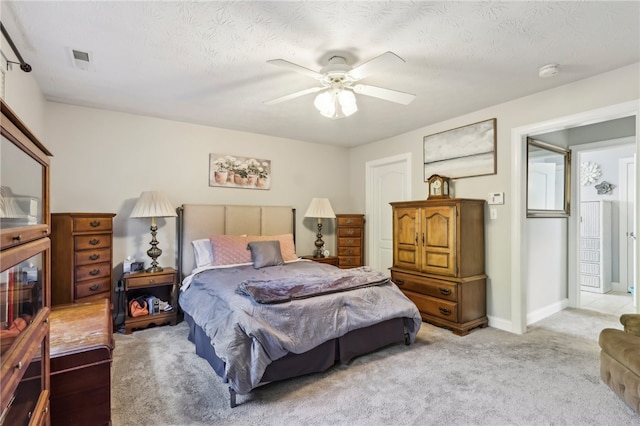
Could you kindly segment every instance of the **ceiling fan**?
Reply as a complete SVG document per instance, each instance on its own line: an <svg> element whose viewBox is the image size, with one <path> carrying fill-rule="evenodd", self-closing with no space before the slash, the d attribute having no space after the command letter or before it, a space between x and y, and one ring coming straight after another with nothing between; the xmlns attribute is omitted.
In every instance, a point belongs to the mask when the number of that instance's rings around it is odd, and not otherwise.
<svg viewBox="0 0 640 426"><path fill-rule="evenodd" d="M344 56L336 54L329 57L327 65L318 72L282 59L274 59L266 62L314 78L321 85L296 92L265 102L268 106L313 93L323 92L316 97L314 104L321 114L332 119L347 117L357 111L357 107L354 93L373 97L401 104L407 105L413 101L415 95L389 89L358 83L364 78L374 73L405 62L404 60L392 52L389 51L355 67L349 66Z"/></svg>

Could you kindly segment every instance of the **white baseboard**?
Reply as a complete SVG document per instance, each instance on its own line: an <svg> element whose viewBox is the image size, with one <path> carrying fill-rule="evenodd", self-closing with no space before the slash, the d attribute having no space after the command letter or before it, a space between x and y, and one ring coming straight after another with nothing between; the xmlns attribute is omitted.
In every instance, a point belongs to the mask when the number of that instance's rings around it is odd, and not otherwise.
<svg viewBox="0 0 640 426"><path fill-rule="evenodd" d="M499 329L505 331L514 333L513 332L512 321L492 316L488 316L488 325L491 327Z"/></svg>
<svg viewBox="0 0 640 426"><path fill-rule="evenodd" d="M612 282L612 289L613 291L622 292L628 292L628 289L626 285L616 282Z"/></svg>
<svg viewBox="0 0 640 426"><path fill-rule="evenodd" d="M560 301L537 310L533 312L527 313L527 326L541 320L553 314L561 311L569 306L569 299L564 299Z"/></svg>

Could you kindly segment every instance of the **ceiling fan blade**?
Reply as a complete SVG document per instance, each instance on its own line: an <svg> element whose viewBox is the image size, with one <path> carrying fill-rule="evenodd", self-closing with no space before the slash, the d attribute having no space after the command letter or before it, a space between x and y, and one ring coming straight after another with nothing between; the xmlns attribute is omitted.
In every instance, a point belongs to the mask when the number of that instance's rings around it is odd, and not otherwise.
<svg viewBox="0 0 640 426"><path fill-rule="evenodd" d="M320 80L323 78L322 74L304 67L282 59L273 59L266 62L286 69L292 71L300 73L308 76L315 79Z"/></svg>
<svg viewBox="0 0 640 426"><path fill-rule="evenodd" d="M405 62L404 60L392 52L388 51L350 70L348 74L356 80L362 79L374 73L382 71L394 65L401 64Z"/></svg>
<svg viewBox="0 0 640 426"><path fill-rule="evenodd" d="M326 89L326 87L319 86L321 87L315 87L296 92L268 101L263 103L267 105L272 105L302 96L320 91Z"/></svg>
<svg viewBox="0 0 640 426"><path fill-rule="evenodd" d="M415 95L389 89L368 85L358 84L352 87L355 93L374 97L393 102L405 105L407 105L413 101L415 97Z"/></svg>

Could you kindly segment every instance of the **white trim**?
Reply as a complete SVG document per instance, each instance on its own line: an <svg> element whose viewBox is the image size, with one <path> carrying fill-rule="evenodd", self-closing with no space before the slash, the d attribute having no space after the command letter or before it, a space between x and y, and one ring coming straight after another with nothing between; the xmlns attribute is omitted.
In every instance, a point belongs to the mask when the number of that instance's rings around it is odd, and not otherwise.
<svg viewBox="0 0 640 426"><path fill-rule="evenodd" d="M567 298L560 301L547 306L527 314L527 325L535 323L547 317L563 310L569 306L569 302Z"/></svg>
<svg viewBox="0 0 640 426"><path fill-rule="evenodd" d="M372 184L372 174L374 168L395 163L404 163L406 168L406 194L399 194L399 201L407 200L411 197L412 183L412 156L411 152L401 154L375 160L370 160L365 163L365 192L366 196L365 205L365 218L372 218L373 212L376 210L373 204L375 198L373 193L374 187ZM371 266L369 260L371 255L375 249L375 240L371 234L371 224L372 220L365 220L365 235L370 237L365 239L367 241L365 253L365 264Z"/></svg>
<svg viewBox="0 0 640 426"><path fill-rule="evenodd" d="M512 129L511 134L513 150L513 162L511 172L512 186L511 209L511 312L511 331L517 333L526 333L526 321L527 317L526 306L527 266L525 261L526 257L527 238L525 233L526 207L526 178L525 174L526 140L527 135L561 130L634 115L636 119L636 146L640 147L640 140L638 136L640 128L640 99L593 110ZM572 179L572 194L575 194L576 179ZM635 291L636 303L640 298L640 291ZM570 225L570 241L575 241ZM569 297L571 302L572 297L570 285ZM573 202L572 211L576 210ZM571 168L575 170L575 162ZM640 194L640 184L637 190ZM574 293L573 300L577 299Z"/></svg>
<svg viewBox="0 0 640 426"><path fill-rule="evenodd" d="M633 277L629 278L627 275L629 254L627 249L628 247L628 235L623 238L621 233L619 241L619 272L620 282L624 278L626 283L630 283ZM619 188L620 194L626 194L629 189L627 183L628 176L627 173L627 167L631 164L635 164L635 158L634 156L619 159ZM627 214L627 209L619 208L619 223L621 228L624 222L626 230L626 224L628 219ZM614 289L621 291L627 291L628 284L619 283ZM620 203L624 201L628 201L626 196L619 199Z"/></svg>

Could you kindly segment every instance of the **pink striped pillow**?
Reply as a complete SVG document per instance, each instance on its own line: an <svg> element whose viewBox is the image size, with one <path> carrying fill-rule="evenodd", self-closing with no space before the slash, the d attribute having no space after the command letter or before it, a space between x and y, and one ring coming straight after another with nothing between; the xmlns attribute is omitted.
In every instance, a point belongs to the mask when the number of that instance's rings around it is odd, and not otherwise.
<svg viewBox="0 0 640 426"><path fill-rule="evenodd" d="M213 255L213 266L217 266L239 264L252 264L251 251L247 249L248 240L246 236L222 235L217 235L210 237Z"/></svg>
<svg viewBox="0 0 640 426"><path fill-rule="evenodd" d="M292 234L280 234L282 235L260 236L215 235L210 237L213 255L213 266L218 266L240 264L252 264L251 251L247 249L248 243L252 241L279 241L282 257L285 262L298 259Z"/></svg>

